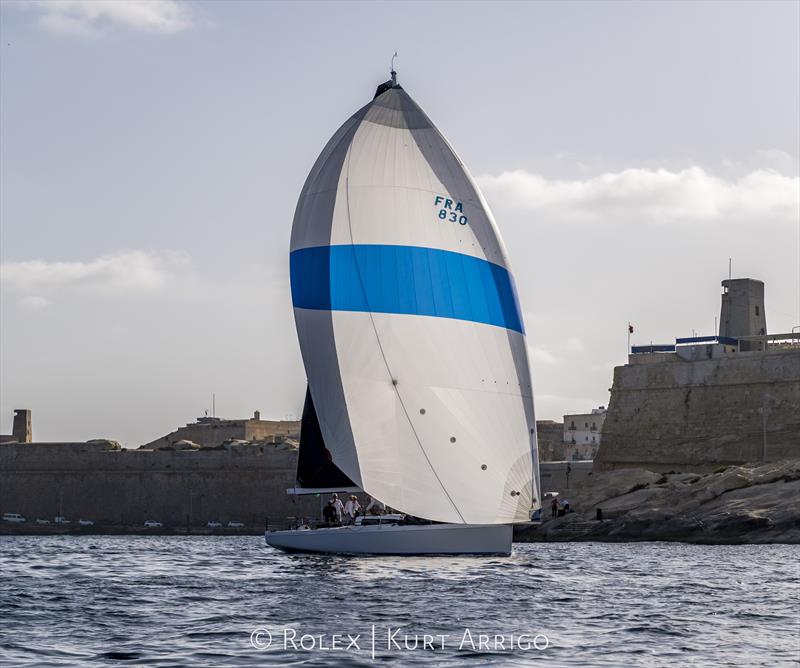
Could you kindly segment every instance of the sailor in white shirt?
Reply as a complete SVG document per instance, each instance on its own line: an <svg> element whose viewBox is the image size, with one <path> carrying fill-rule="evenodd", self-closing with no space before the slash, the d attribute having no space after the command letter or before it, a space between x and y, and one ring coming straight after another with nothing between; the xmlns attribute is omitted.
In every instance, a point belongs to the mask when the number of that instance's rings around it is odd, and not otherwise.
<svg viewBox="0 0 800 668"><path fill-rule="evenodd" d="M345 518L348 522L352 523L355 519L355 518L361 510L361 507L356 496L355 495L351 495L348 500L344 507Z"/></svg>
<svg viewBox="0 0 800 668"><path fill-rule="evenodd" d="M344 515L344 507L341 501L338 496L338 494L334 493L331 498L331 502L332 501L337 514L337 518L339 522L342 522Z"/></svg>

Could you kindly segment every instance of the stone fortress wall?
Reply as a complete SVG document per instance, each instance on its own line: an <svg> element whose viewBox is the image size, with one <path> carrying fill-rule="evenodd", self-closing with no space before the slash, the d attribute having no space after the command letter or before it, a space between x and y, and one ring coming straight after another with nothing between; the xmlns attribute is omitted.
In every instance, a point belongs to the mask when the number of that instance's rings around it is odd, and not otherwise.
<svg viewBox="0 0 800 668"><path fill-rule="evenodd" d="M222 426L216 433L226 438L201 448L192 443L172 441L160 448L123 449L115 441L100 440L83 443L27 443L7 442L0 444L0 512L19 512L29 519L46 518L51 520L61 514L74 521L80 518L91 519L98 524L120 526L141 526L146 519L155 519L170 527L205 526L208 521L240 521L252 527L262 527L266 516L278 523L292 517L319 516L320 498L288 496L285 491L296 484L297 441L277 436L287 425L277 422L261 430L275 432L266 440L245 442L243 427ZM226 421L234 424L250 421Z"/></svg>
<svg viewBox="0 0 800 668"><path fill-rule="evenodd" d="M630 364L615 368L613 386L601 444L595 463L595 470L639 467L657 471L679 470L704 472L723 465L797 458L800 454L800 348L762 352L741 352L712 359L688 361L673 354L630 355ZM764 452L765 431L767 447Z"/></svg>
<svg viewBox="0 0 800 668"><path fill-rule="evenodd" d="M609 408L603 430L603 438L595 463L595 470L641 467L654 471L706 471L725 465L800 458L800 333L767 334L763 281L741 278L722 281L720 328L715 336L676 340L675 344L633 349L627 365L615 368Z"/></svg>

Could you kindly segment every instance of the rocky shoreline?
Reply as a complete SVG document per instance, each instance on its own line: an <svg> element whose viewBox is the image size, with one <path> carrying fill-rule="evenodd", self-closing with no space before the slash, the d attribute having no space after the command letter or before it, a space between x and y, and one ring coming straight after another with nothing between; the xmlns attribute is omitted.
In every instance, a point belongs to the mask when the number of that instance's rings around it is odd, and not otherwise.
<svg viewBox="0 0 800 668"><path fill-rule="evenodd" d="M569 499L574 512L551 519L549 505L543 512L544 521L539 525L515 528L515 542L574 541L630 542L641 541L666 541L711 544L800 543L800 459L763 464L721 467L714 472L705 474L676 472L658 473L641 469L624 469L594 473L577 488L563 491L560 497ZM597 508L602 509L602 520L597 519Z"/></svg>

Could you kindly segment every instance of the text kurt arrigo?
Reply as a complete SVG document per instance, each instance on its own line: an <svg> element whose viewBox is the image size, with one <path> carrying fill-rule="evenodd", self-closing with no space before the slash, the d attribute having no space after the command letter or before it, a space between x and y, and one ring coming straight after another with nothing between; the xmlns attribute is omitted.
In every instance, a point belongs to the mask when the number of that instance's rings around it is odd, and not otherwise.
<svg viewBox="0 0 800 668"><path fill-rule="evenodd" d="M250 643L255 649L264 650L271 649L301 651L370 651L374 659L378 652L395 652L419 650L439 651L443 650L501 652L518 651L541 651L549 647L549 640L545 634L522 633L486 634L466 628L460 634L446 634L408 633L401 627L379 627L372 625L370 633L304 633L292 627L271 631L263 627L254 629L250 636Z"/></svg>

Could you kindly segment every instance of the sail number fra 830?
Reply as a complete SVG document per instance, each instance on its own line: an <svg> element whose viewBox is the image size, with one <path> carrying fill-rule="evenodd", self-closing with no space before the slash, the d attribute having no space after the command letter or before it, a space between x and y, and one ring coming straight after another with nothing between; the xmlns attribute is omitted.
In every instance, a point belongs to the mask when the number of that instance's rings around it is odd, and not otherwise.
<svg viewBox="0 0 800 668"><path fill-rule="evenodd" d="M463 206L462 202L436 195L434 204L438 211L438 218L444 220L462 225L465 225L469 222L467 216L463 214Z"/></svg>

